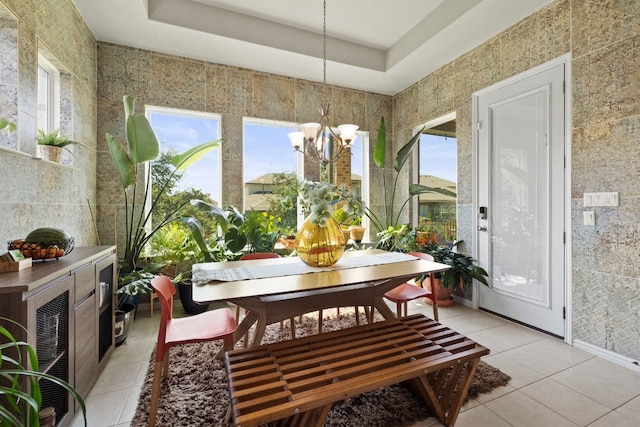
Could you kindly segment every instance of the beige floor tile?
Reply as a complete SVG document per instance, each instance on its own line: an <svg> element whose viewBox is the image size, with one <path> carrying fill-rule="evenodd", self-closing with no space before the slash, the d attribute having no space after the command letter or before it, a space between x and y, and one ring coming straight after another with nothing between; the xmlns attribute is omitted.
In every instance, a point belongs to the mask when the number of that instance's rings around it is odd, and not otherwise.
<svg viewBox="0 0 640 427"><path fill-rule="evenodd" d="M550 379L547 378L520 389L521 392L580 426L586 426L609 412L609 409L595 401L569 388Z"/></svg>
<svg viewBox="0 0 640 427"><path fill-rule="evenodd" d="M575 390L609 408L614 409L626 403L640 394L640 374L629 369L611 362L597 358L593 358L549 377L554 380Z"/></svg>
<svg viewBox="0 0 640 427"><path fill-rule="evenodd" d="M640 426L640 396L623 405L615 411L626 416L636 421Z"/></svg>
<svg viewBox="0 0 640 427"><path fill-rule="evenodd" d="M142 386L135 386L129 390L129 394L125 403L122 411L118 420L118 425L125 423L130 423L134 416Z"/></svg>
<svg viewBox="0 0 640 427"><path fill-rule="evenodd" d="M462 334L468 334L501 325L505 325L505 320L499 318L479 311L468 310L467 314L462 314L458 316L448 317L442 317L439 322Z"/></svg>
<svg viewBox="0 0 640 427"><path fill-rule="evenodd" d="M613 411L615 412L611 412L595 422L588 427L638 427L639 423L637 421L627 417L617 411Z"/></svg>
<svg viewBox="0 0 640 427"><path fill-rule="evenodd" d="M140 369L142 362L134 362L127 364L117 364L119 365L108 364L94 385L90 392L90 395L94 395L119 390L125 390L130 388L134 385L134 381Z"/></svg>
<svg viewBox="0 0 640 427"><path fill-rule="evenodd" d="M520 388L537 381L541 380L545 376L538 372L501 354L495 354L482 358L485 362L499 369L503 372L511 376L511 380L508 385L516 389Z"/></svg>
<svg viewBox="0 0 640 427"><path fill-rule="evenodd" d="M573 347L556 338L548 337L541 340L506 351L504 355L521 363L545 375L551 375L595 357L593 355Z"/></svg>
<svg viewBox="0 0 640 427"><path fill-rule="evenodd" d="M484 405L488 409L493 412L513 426L522 427L573 427L577 425L534 400L518 390L493 400Z"/></svg>
<svg viewBox="0 0 640 427"><path fill-rule="evenodd" d="M467 333L467 336L482 345L491 349L492 353L499 353L531 343L545 339L545 335L522 326L515 324L503 324L483 330Z"/></svg>
<svg viewBox="0 0 640 427"><path fill-rule="evenodd" d="M507 422L496 414L488 409L484 406L478 406L460 414L455 425L458 427L508 427L512 425Z"/></svg>
<svg viewBox="0 0 640 427"><path fill-rule="evenodd" d="M87 426L92 427L110 427L116 425L129 395L129 390L121 390L98 394L94 394L89 396L85 399L85 403L87 411ZM82 419L81 414L77 414L73 420L71 426L74 427L84 426Z"/></svg>

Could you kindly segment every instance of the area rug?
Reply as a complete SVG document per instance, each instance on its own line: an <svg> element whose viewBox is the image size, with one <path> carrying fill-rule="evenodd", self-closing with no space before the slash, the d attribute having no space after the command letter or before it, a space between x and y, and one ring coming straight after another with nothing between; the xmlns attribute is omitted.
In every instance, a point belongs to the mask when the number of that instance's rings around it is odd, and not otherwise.
<svg viewBox="0 0 640 427"><path fill-rule="evenodd" d="M227 377L223 360L215 360L214 356L220 347L221 343L203 343L180 346L172 349L170 364L170 378L162 382L156 426L226 426L224 419L229 401ZM335 403L329 413L325 426L356 427L368 426L399 427L408 426L432 415L424 403L401 384L397 384ZM507 384L511 377L481 361L478 366L468 393L468 398ZM140 427L147 426L153 376L154 353L151 358L145 380L131 426ZM323 332L355 326L354 310L341 309L341 315L336 315L334 310L329 310L330 315L323 320ZM278 324L268 325L262 343L274 342L290 338L289 324L285 321L285 327L281 330ZM296 319L296 337L317 333L317 318L311 314L303 316L302 323ZM361 313L362 324L366 321Z"/></svg>

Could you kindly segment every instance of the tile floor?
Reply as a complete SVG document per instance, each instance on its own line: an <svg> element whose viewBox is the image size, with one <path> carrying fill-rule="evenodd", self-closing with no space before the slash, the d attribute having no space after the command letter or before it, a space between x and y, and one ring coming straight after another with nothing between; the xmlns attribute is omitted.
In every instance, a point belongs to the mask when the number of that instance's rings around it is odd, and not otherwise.
<svg viewBox="0 0 640 427"><path fill-rule="evenodd" d="M439 309L440 322L491 348L491 354L482 359L513 377L509 384L470 401L464 406L455 425L459 427L548 426L640 427L640 373L602 359L567 345L559 340L484 312L473 310L460 305ZM129 426L134 413L149 357L155 343L159 320L158 313L152 318L143 309L133 324L127 341L115 350L108 364L86 399L88 427ZM431 307L421 302L412 302L409 313L423 312L432 317ZM413 427L441 426L438 420L434 418L417 424ZM72 423L73 427L84 425L77 415Z"/></svg>

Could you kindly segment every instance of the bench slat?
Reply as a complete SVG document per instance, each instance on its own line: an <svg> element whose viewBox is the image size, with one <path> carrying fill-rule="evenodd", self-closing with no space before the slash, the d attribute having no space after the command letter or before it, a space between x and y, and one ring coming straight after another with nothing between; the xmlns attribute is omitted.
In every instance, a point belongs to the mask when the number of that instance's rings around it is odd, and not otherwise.
<svg viewBox="0 0 640 427"><path fill-rule="evenodd" d="M276 421L279 426L321 426L332 403L395 383L405 382L423 399L438 418L447 425L451 425L455 420L480 357L489 353L488 349L420 314L303 338L227 352L226 357L234 422L239 426L253 426Z"/></svg>

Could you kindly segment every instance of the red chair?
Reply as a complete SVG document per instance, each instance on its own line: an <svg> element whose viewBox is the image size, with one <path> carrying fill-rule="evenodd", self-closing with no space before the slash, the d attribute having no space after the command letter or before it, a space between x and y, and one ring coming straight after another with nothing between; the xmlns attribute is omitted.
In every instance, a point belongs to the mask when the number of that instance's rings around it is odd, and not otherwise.
<svg viewBox="0 0 640 427"><path fill-rule="evenodd" d="M438 311L437 296L435 290L433 275L429 273L430 286L430 290L422 287L422 282L419 286L411 282L405 283L385 293L384 297L389 300L396 303L397 309L397 316L402 317L403 310L402 309L404 306L404 316L407 316L407 303L418 298L429 298L432 302L434 320L438 321ZM409 252L412 255L428 261L434 261L434 258L430 255L418 252Z"/></svg>
<svg viewBox="0 0 640 427"><path fill-rule="evenodd" d="M156 290L161 307L161 317L156 350L153 384L148 426L155 426L162 377L169 377L169 360L170 348L176 345L207 341L224 340L225 349L230 351L233 347L233 335L236 329L236 322L232 311L226 308L208 311L198 315L182 318L172 318L173 298L176 290L174 285L167 276L158 276L153 279L151 285Z"/></svg>
<svg viewBox="0 0 640 427"><path fill-rule="evenodd" d="M254 253L243 254L240 258L240 260L270 259L271 258L279 258L278 254L271 252L258 252ZM292 339L295 338L295 331L294 318L290 318L291 332ZM247 348L248 338L248 331L244 338L244 347ZM239 320L239 312L240 308L238 305L236 308L236 319ZM283 329L283 321L280 321L280 328Z"/></svg>

